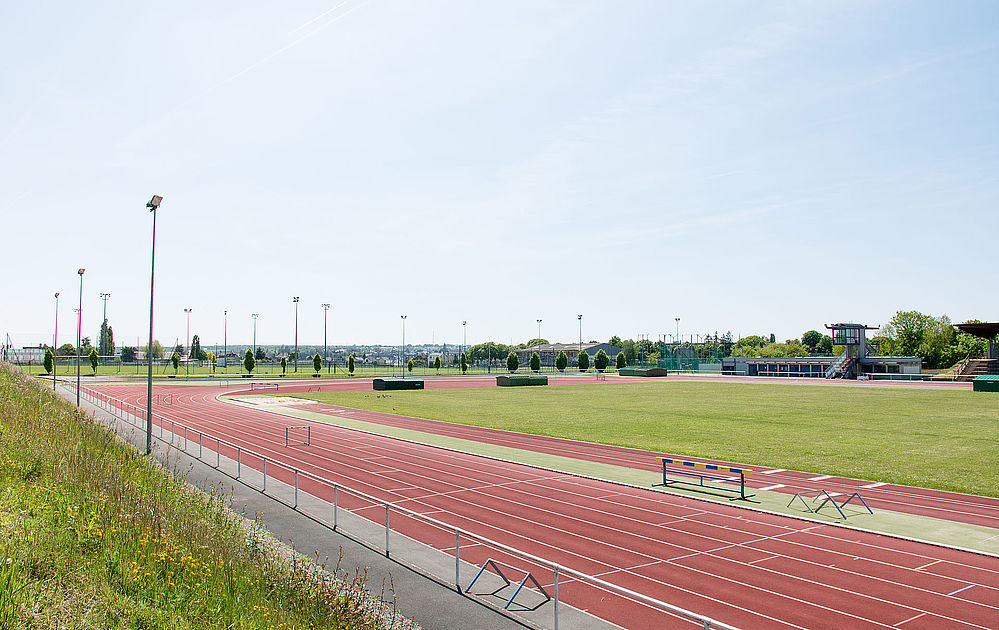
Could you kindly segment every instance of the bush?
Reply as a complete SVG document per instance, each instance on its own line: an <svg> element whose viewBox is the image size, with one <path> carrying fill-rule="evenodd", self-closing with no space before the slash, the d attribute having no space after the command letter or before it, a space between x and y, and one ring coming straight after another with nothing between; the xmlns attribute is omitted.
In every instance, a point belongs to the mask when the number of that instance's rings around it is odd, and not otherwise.
<svg viewBox="0 0 999 630"><path fill-rule="evenodd" d="M616 359L616 365L617 369L620 369L626 367L627 363L626 357L623 351L617 354Z"/></svg>
<svg viewBox="0 0 999 630"><path fill-rule="evenodd" d="M53 370L54 363L54 359L53 354L51 348L46 348L43 361L43 365L45 370L47 374L51 374Z"/></svg>
<svg viewBox="0 0 999 630"><path fill-rule="evenodd" d="M285 357L281 357L280 361L280 365L282 369L282 373L283 375L286 371L287 363L287 358Z"/></svg>
<svg viewBox="0 0 999 630"><path fill-rule="evenodd" d="M316 353L313 358L313 363L314 371L318 374L322 367L322 359L320 355Z"/></svg>
<svg viewBox="0 0 999 630"><path fill-rule="evenodd" d="M89 355L89 359L92 367L93 372L95 375L98 365L99 359L97 350L95 348L91 348Z"/></svg>
<svg viewBox="0 0 999 630"><path fill-rule="evenodd" d="M247 349L244 356L243 363L244 368L246 369L248 373L251 373L255 366L255 360L253 352L251 349Z"/></svg>
<svg viewBox="0 0 999 630"><path fill-rule="evenodd" d="M507 357L506 362L507 368L510 373L514 372L518 369L519 365L519 358L515 352L510 352Z"/></svg>
<svg viewBox="0 0 999 630"><path fill-rule="evenodd" d="M407 368L410 373L412 373L415 364L413 359L409 359L407 363Z"/></svg>
<svg viewBox="0 0 999 630"><path fill-rule="evenodd" d="M597 353L594 358L594 366L599 373L605 370L609 364L609 358L607 354L601 349Z"/></svg>
<svg viewBox="0 0 999 630"><path fill-rule="evenodd" d="M537 352L533 352L530 358L530 369L535 372L539 372L541 364L540 356Z"/></svg>
<svg viewBox="0 0 999 630"><path fill-rule="evenodd" d="M439 371L442 365L441 359L439 355L435 357L434 362L434 367L438 372L439 374Z"/></svg>
<svg viewBox="0 0 999 630"><path fill-rule="evenodd" d="M466 355L463 351L460 356L460 367L463 374L467 372L468 368L468 363Z"/></svg>
<svg viewBox="0 0 999 630"><path fill-rule="evenodd" d="M179 353L174 352L171 357L171 363L175 370L175 375L179 369L179 365L180 357Z"/></svg>
<svg viewBox="0 0 999 630"><path fill-rule="evenodd" d="M564 351L559 351L559 352L556 358L556 367L559 372L564 372L567 366L568 360L567 356Z"/></svg>
<svg viewBox="0 0 999 630"><path fill-rule="evenodd" d="M355 368L355 360L353 355L351 354L348 358L348 371L351 376L353 375Z"/></svg>
<svg viewBox="0 0 999 630"><path fill-rule="evenodd" d="M588 371L590 362L588 353L584 351L580 351L577 359L579 371L583 372Z"/></svg>

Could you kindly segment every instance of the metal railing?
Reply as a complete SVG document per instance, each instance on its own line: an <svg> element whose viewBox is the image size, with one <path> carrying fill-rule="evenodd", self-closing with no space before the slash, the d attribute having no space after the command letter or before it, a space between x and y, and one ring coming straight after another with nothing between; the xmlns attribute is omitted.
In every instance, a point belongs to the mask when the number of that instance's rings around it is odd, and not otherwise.
<svg viewBox="0 0 999 630"><path fill-rule="evenodd" d="M679 618L696 623L706 629L739 630L733 626L606 581L548 560L330 480L261 454L198 429L191 428L154 413L153 418L159 429L158 439L213 467L220 472L298 512L316 523L351 539L434 581L464 594L461 584L461 544L491 548L542 568L552 575L553 629L559 630L559 586L575 580ZM390 554L391 531L432 549L437 548L415 539L392 527L392 513L435 527L454 536L454 581L440 577ZM384 510L384 546L380 547L340 527L340 511L357 511L344 507L344 495L358 499L365 505L362 509L377 507ZM81 397L128 423L145 430L145 409L87 387L81 387ZM332 525L301 509L299 504L300 484L306 480L328 491L328 499L309 493L315 498L330 505L332 512ZM246 457L261 464L262 483L258 488L243 477L242 464ZM293 489L293 496L290 502L267 488L268 477ZM235 463L235 475L223 469L221 452L224 448L236 457L226 457ZM203 457L205 446L215 452L214 465ZM507 614L499 607L484 599L481 603L502 614ZM197 434L197 454L190 448L193 434ZM284 471L289 483L280 479L274 468ZM167 422L170 426L168 439L163 437ZM369 518L358 516L371 523L376 523ZM268 463L272 471L268 476Z"/></svg>

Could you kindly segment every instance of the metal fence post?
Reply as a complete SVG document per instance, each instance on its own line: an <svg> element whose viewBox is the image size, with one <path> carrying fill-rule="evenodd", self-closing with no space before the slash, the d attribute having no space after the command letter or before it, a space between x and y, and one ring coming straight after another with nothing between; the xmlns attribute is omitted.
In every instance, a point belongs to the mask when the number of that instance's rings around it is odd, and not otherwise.
<svg viewBox="0 0 999 630"><path fill-rule="evenodd" d="M267 481L266 465L267 461L266 458L263 458L263 481L262 492L266 493L266 479Z"/></svg>
<svg viewBox="0 0 999 630"><path fill-rule="evenodd" d="M239 480L241 473L241 447L237 447L237 472L236 479Z"/></svg>
<svg viewBox="0 0 999 630"><path fill-rule="evenodd" d="M385 553L386 557L389 557L389 534L390 530L389 525L389 516L390 508L388 502L385 505Z"/></svg>
<svg viewBox="0 0 999 630"><path fill-rule="evenodd" d="M460 532L456 530L455 533L455 586L458 593L461 593L460 578Z"/></svg>
<svg viewBox="0 0 999 630"><path fill-rule="evenodd" d="M296 468L294 471L294 482L295 486L294 503L294 508L297 509L298 505L298 489L299 485L298 480L298 471Z"/></svg>
<svg viewBox="0 0 999 630"><path fill-rule="evenodd" d="M338 487L335 483L333 489L333 526L334 532L337 528L338 520Z"/></svg>
<svg viewBox="0 0 999 630"><path fill-rule="evenodd" d="M559 618L558 614L559 610L559 599L558 590L559 572L557 564L554 568L554 584L553 588L554 610L554 630L558 630L559 622Z"/></svg>

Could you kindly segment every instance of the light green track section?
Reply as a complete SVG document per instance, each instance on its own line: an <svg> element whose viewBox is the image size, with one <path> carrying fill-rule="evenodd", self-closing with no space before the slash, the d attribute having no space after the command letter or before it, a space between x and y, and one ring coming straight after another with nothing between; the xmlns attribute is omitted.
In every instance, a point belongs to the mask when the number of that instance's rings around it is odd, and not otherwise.
<svg viewBox="0 0 999 630"><path fill-rule="evenodd" d="M917 539L923 541L999 555L999 530L980 526L877 509L873 515L852 503L843 509L848 518L844 521L832 505L825 506L820 513L809 513L798 500L787 506L793 495L771 491L747 490L756 494L749 500L731 500L726 492L712 490L705 491L677 486L652 488L653 484L661 482L661 474L642 470L469 440L364 421L346 415L312 412L302 409L272 404L257 406L237 399L268 398L273 396L250 396L243 394L237 398L221 397L230 403L400 439L588 477L652 489L657 491L736 506L744 506L779 514L809 519L818 523L840 524L866 530Z"/></svg>

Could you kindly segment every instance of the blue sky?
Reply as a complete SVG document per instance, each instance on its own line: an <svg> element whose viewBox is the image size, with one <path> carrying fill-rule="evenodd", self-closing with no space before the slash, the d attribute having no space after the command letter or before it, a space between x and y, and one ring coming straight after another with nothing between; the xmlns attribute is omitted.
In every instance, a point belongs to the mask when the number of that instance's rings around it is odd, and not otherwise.
<svg viewBox="0 0 999 630"><path fill-rule="evenodd" d="M225 308L230 344L250 343L252 311L259 313L258 343L290 343L294 324L293 296L300 296L300 342L322 343L322 303L330 302L330 343L398 343L401 314L407 314L407 342L458 342L464 319L469 340L524 341L538 333L551 340L574 341L581 312L585 339L673 333L679 316L681 333L775 333L781 340L838 320L881 325L898 309L915 309L955 319L999 319L995 243L999 189L999 6L993 2L416 2L348 0L292 3L7 3L0 11L0 208L5 246L0 331L22 346L52 339L53 293L60 290L60 342L71 340L79 267L84 267L84 335L97 336L103 291L119 345L145 338L148 324L150 216L143 206L153 193L165 196L157 224L156 337L167 344L185 336L183 307L193 308L191 327L205 345L221 342Z"/></svg>

